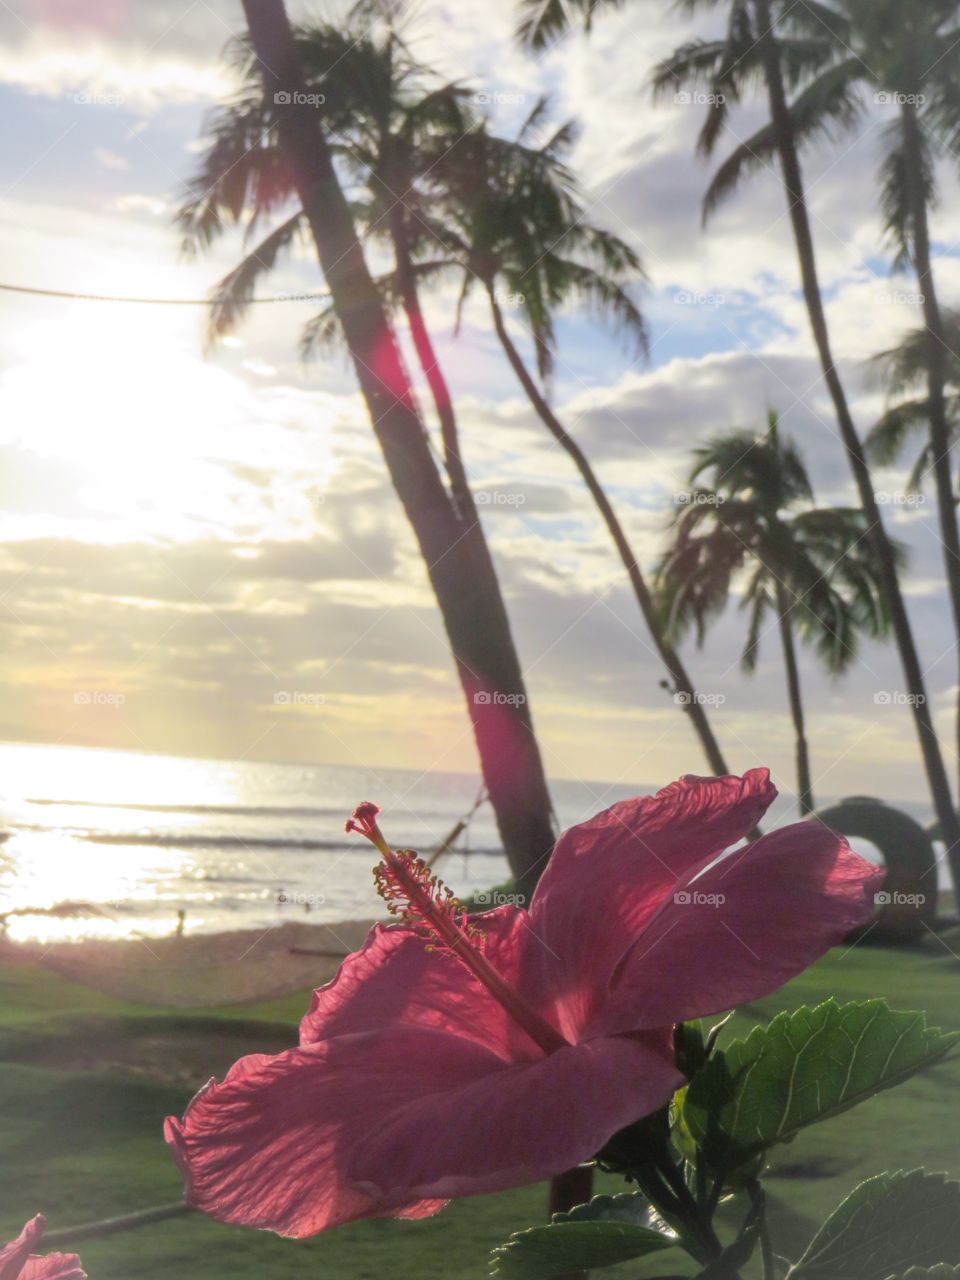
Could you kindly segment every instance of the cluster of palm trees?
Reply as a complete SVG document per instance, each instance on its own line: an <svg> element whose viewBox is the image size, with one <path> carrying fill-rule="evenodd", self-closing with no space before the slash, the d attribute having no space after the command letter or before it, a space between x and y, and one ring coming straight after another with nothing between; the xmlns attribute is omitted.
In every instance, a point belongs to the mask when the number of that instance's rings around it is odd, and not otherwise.
<svg viewBox="0 0 960 1280"><path fill-rule="evenodd" d="M924 461L935 478L941 542L960 655L960 528L951 469L952 401L948 395L952 364L946 320L939 303L931 255L929 212L936 198L936 160L955 153L960 130L960 7L955 0L808 0L678 0L683 10L718 9L726 12L725 34L719 39L691 41L657 67L653 85L660 90L686 85L707 86L710 105L698 144L704 155L714 154L733 108L758 91L768 112L767 122L720 165L703 199L704 221L752 173L779 165L812 334L855 484L904 676L935 809L960 900L960 825L926 690L924 675L899 579L896 546L886 530L874 488L867 453L836 364L822 292L801 157L802 147L810 141L841 137L865 125L870 100L888 112L877 198L897 264L915 270L924 313L924 328L914 347L913 384L923 383L928 452ZM521 38L541 47L564 34L579 15L588 26L599 9L618 7L623 0L522 0ZM960 765L960 683L958 679L957 760ZM891 436L880 433L881 449Z"/></svg>
<svg viewBox="0 0 960 1280"><path fill-rule="evenodd" d="M746 673L755 669L763 636L775 625L780 635L790 709L796 736L797 792L801 813L810 814L815 806L795 639L811 644L829 672L839 676L856 660L860 636L884 637L889 629L889 615L880 579L866 536L867 522L862 509L817 507L810 479L798 449L782 436L777 414L771 411L766 432L761 438L748 431L731 431L697 448L690 483L694 486L675 523L675 533L657 574L668 633L676 635L693 626L702 644L709 621L726 610L734 584L742 580L741 605L750 619L741 664Z"/></svg>
<svg viewBox="0 0 960 1280"><path fill-rule="evenodd" d="M237 325L263 276L300 240L313 240L329 295L302 335L305 354L340 341L351 358L393 482L421 547L453 650L505 849L521 881L532 883L552 843L552 813L522 671L491 554L471 491L456 409L424 315L423 292L449 276L460 285L455 318L478 292L509 364L540 423L574 463L615 546L655 647L714 773L728 771L722 752L677 645L691 625L700 635L736 591L750 618L743 663L752 670L766 626L778 627L797 739L798 791L805 812L814 806L796 643L811 643L832 673L849 667L860 635L896 637L940 826L956 867L960 831L900 582L901 553L883 525L869 461L890 459L918 431L925 435L919 471L935 476L950 589L960 638L960 542L949 449L960 421L960 368L949 350L960 316L939 309L931 263L928 213L934 194L935 137L949 146L953 73L960 62L956 5L930 0L916 10L896 0L684 0L685 8L723 4L729 11L725 38L687 44L655 70L655 88L707 85L712 105L699 142L706 153L715 150L732 106L760 84L766 93L770 122L720 166L704 200L705 217L753 170L779 161L815 343L861 501L856 508L818 509L800 454L781 434L775 415L761 434L731 432L696 450L693 497L675 519L670 546L649 580L592 465L549 401L558 311L572 302L588 305L634 348L645 349L647 329L630 287L642 278L642 264L626 242L593 223L569 161L573 126L549 127L547 102L540 100L514 136L499 137L465 85L438 80L412 56L390 5L365 4L349 24L291 27L281 0L243 0L249 34L232 47L241 88L210 124L208 146L178 217L188 248L201 250L238 222L256 244L214 290L210 311L211 338ZM890 410L865 441L855 424L831 346L802 174L800 150L808 138L858 125L865 85L894 104L882 177L881 204L899 257L914 264L925 301L924 328L878 362L892 398ZM603 7L603 0L523 0L522 39L542 46ZM431 398L430 417L419 405L394 334L405 326ZM517 301L534 356L529 365L502 310L505 292ZM371 249L391 268L376 276L367 262Z"/></svg>

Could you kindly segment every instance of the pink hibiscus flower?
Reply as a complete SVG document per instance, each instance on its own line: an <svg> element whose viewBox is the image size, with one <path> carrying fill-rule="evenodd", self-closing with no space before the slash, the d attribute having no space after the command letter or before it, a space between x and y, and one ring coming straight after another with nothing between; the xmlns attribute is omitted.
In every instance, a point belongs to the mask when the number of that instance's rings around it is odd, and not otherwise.
<svg viewBox="0 0 960 1280"><path fill-rule="evenodd" d="M368 836L385 855L377 874L381 891L404 922L373 929L362 950L347 958L333 982L317 991L301 1025L300 1046L280 1054L248 1056L194 1097L182 1121L168 1119L165 1132L185 1177L188 1203L217 1219L301 1237L362 1217L429 1217L452 1198L500 1190L553 1176L593 1157L617 1131L663 1106L683 1080L674 1063L673 1027L681 1021L721 1012L774 991L869 917L882 872L853 853L844 839L814 822L788 826L720 858L753 828L776 794L766 769L741 778L685 778L652 797L624 801L565 833L557 843L527 912L509 905L468 920L414 854L390 852L377 828L375 805L362 805L348 826Z"/></svg>
<svg viewBox="0 0 960 1280"><path fill-rule="evenodd" d="M16 1240L0 1248L0 1280L86 1280L86 1274L82 1269L79 1257L74 1254L53 1254L38 1256L31 1251L38 1245L46 1227L44 1216L38 1214L26 1224Z"/></svg>

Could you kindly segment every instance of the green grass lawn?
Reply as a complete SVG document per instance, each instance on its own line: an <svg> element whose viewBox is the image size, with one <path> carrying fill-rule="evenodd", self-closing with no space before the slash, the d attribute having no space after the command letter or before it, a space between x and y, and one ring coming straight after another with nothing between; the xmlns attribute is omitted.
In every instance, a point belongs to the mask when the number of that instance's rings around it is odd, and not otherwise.
<svg viewBox="0 0 960 1280"><path fill-rule="evenodd" d="M54 1229L178 1200L181 1183L160 1136L162 1120L167 1113L180 1112L196 1086L247 1051L275 1051L292 1041L307 995L261 1005L184 1014L123 1004L36 969L0 969L0 1207L0 1240L11 1238L26 1218L41 1208ZM545 1188L536 1187L457 1203L427 1223L371 1222L344 1228L306 1244L283 1241L261 1233L223 1227L193 1215L82 1244L82 1257L93 1280L206 1280L325 1277L341 1280L478 1280L487 1275L487 1254L513 1230L543 1220ZM798 1252L824 1214L861 1178L885 1169L923 1166L960 1175L960 1055L854 1111L810 1130L777 1153L768 1180L778 1246L786 1253ZM932 1022L953 1030L960 1027L960 959L960 937L955 933L916 950L858 949L834 953L771 999L739 1013L737 1031L782 1009L835 995L842 1000L884 995L895 1008L927 1008ZM644 1267L622 1267L602 1272L611 1279L644 1274ZM611 1179L602 1189L623 1189Z"/></svg>

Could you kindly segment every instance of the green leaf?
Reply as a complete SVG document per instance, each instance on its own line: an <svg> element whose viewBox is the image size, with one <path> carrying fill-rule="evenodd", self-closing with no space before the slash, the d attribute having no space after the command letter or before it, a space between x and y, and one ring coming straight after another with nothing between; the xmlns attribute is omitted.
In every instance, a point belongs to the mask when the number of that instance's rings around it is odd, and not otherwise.
<svg viewBox="0 0 960 1280"><path fill-rule="evenodd" d="M947 1181L944 1175L917 1170L882 1174L859 1185L820 1229L799 1261L789 1271L787 1280L887 1280L912 1267L935 1267L945 1260L951 1264L960 1263L960 1183Z"/></svg>
<svg viewBox="0 0 960 1280"><path fill-rule="evenodd" d="M835 1115L900 1082L943 1056L959 1038L957 1033L946 1035L926 1025L923 1013L893 1011L880 999L840 1004L831 999L814 1008L805 1006L791 1013L784 1012L714 1056L690 1084L682 1101L682 1124L704 1150L711 1163L722 1166L737 1164L776 1142L790 1141L801 1128Z"/></svg>
<svg viewBox="0 0 960 1280"><path fill-rule="evenodd" d="M676 1247L675 1239L649 1228L626 1222L610 1221L566 1221L514 1233L506 1244L492 1253L492 1274L512 1280L537 1280L580 1270L588 1270L624 1262Z"/></svg>
<svg viewBox="0 0 960 1280"><path fill-rule="evenodd" d="M646 1217L649 1207L649 1200L640 1192L625 1192L615 1195L596 1195L588 1202L565 1212L558 1212L552 1216L552 1223L587 1221L624 1222L634 1225L647 1226Z"/></svg>

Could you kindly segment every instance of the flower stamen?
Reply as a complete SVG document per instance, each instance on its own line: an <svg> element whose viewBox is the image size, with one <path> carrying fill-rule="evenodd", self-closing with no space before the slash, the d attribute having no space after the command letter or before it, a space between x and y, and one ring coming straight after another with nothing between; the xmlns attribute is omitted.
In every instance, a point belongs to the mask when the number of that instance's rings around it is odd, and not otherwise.
<svg viewBox="0 0 960 1280"><path fill-rule="evenodd" d="M393 851L383 837L376 820L380 809L368 801L356 808L345 829L364 835L384 856L373 873L377 889L392 914L426 941L429 947L452 954L465 965L530 1037L546 1054L568 1046L568 1042L555 1027L538 1013L507 983L483 954L484 932L472 922L458 900L417 854L410 850Z"/></svg>

